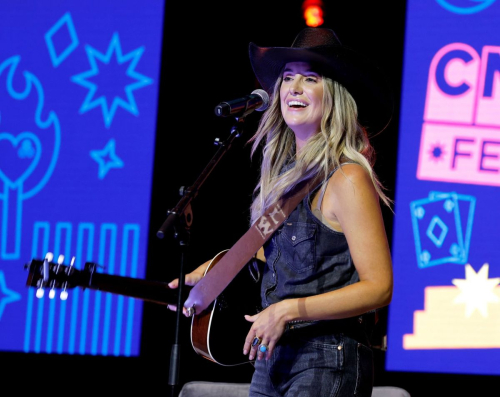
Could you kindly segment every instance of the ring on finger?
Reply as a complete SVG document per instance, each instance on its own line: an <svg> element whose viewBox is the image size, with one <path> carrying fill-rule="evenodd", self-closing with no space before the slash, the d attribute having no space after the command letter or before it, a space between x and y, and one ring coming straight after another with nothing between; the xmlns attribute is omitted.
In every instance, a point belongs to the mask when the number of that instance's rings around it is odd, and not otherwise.
<svg viewBox="0 0 500 397"><path fill-rule="evenodd" d="M197 313L196 312L195 305L192 306L187 308L186 311L188 317L192 317L192 316Z"/></svg>
<svg viewBox="0 0 500 397"><path fill-rule="evenodd" d="M252 347L256 347L257 346L261 343L262 339L261 338L256 336L253 340L251 344Z"/></svg>
<svg viewBox="0 0 500 397"><path fill-rule="evenodd" d="M267 345L261 343L259 346L258 350L262 353L265 353L268 349Z"/></svg>

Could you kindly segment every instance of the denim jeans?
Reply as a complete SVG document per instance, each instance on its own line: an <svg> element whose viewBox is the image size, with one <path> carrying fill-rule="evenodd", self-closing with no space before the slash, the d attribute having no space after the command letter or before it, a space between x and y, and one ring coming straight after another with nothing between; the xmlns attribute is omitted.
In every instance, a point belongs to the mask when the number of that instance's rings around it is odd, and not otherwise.
<svg viewBox="0 0 500 397"><path fill-rule="evenodd" d="M309 327L299 329L290 329L285 332L275 348L269 360L257 360L250 388L250 397L263 396L282 397L341 397L348 396L371 397L373 385L373 353L370 347L343 333L331 333L319 332Z"/></svg>

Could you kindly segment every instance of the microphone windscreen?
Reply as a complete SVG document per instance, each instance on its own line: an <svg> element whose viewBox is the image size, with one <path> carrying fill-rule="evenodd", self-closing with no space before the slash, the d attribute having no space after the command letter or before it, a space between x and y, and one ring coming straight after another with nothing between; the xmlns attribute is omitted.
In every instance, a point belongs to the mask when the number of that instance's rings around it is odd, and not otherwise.
<svg viewBox="0 0 500 397"><path fill-rule="evenodd" d="M262 99L262 104L259 108L255 109L258 111L262 111L266 110L269 106L270 99L268 94L265 90L261 89L257 89L251 92L253 93L250 94L255 94L260 96Z"/></svg>

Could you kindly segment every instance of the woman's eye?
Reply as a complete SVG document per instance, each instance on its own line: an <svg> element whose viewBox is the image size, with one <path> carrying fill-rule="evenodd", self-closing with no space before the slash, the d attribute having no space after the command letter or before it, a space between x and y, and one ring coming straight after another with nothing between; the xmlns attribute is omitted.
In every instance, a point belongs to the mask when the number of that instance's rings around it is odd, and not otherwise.
<svg viewBox="0 0 500 397"><path fill-rule="evenodd" d="M283 79L283 81L286 81L287 82L292 80L293 79L289 76L285 76Z"/></svg>
<svg viewBox="0 0 500 397"><path fill-rule="evenodd" d="M318 80L314 77L308 77L306 80L306 81L311 82L315 82Z"/></svg>

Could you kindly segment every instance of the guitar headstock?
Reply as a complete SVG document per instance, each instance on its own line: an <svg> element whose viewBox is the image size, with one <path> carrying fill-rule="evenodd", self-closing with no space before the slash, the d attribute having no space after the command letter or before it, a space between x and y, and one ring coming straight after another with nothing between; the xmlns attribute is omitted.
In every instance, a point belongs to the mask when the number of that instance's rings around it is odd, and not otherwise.
<svg viewBox="0 0 500 397"><path fill-rule="evenodd" d="M36 295L39 299L45 295L45 289L49 289L49 298L54 298L56 290L60 290L60 298L65 301L68 296L67 290L76 287L85 287L89 282L96 268L87 263L83 271L78 270L74 267L75 257L72 257L69 265L64 265L64 256L60 255L55 263L53 261L53 254L48 252L43 260L34 259L29 263L25 265L25 269L29 271L26 286L38 288Z"/></svg>

